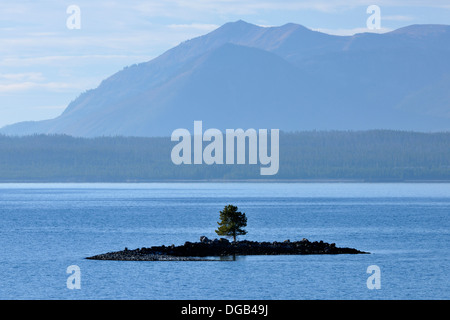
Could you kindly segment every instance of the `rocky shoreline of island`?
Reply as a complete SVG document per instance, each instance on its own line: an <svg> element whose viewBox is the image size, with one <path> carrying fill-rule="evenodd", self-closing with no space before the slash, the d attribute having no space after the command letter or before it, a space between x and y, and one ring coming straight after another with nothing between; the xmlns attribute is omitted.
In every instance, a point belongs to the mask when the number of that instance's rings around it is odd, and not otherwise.
<svg viewBox="0 0 450 320"><path fill-rule="evenodd" d="M131 250L127 248L121 251L111 252L88 257L85 259L96 260L142 261L218 261L217 257L243 256L252 255L293 255L328 254L366 254L370 253L351 248L341 248L336 246L335 243L328 243L321 241L314 241L312 242L305 238L299 241L295 241L285 240L281 242L276 241L272 242L262 242L245 240L232 242L224 238L216 239L212 239L202 236L199 242L186 242L182 245L178 246L173 245L167 246L153 246L148 248L144 247Z"/></svg>

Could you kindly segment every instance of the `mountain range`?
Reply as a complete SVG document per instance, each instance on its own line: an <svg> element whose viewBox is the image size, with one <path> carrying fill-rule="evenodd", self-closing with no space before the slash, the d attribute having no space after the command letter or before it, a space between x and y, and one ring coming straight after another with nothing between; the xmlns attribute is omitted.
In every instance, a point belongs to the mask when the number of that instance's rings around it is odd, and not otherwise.
<svg viewBox="0 0 450 320"><path fill-rule="evenodd" d="M324 130L357 130L386 129L416 131L450 131L450 25L412 25L385 33L362 33L351 36L336 36L314 31L297 24L290 23L277 27L262 27L241 21L228 23L207 34L184 42L150 61L126 67L103 81L97 88L81 93L57 118L41 121L23 122L3 127L0 132L9 135L25 135L37 133L70 135L84 137L107 136L169 136L176 128L186 128L192 132L194 120L202 120L204 128L216 128L223 130L230 128L274 128L287 131Z"/></svg>

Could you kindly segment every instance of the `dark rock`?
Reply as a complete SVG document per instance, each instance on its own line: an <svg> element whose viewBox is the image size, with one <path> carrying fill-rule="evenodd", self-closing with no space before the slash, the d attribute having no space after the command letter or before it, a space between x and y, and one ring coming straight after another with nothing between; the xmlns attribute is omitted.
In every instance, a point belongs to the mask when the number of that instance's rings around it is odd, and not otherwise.
<svg viewBox="0 0 450 320"><path fill-rule="evenodd" d="M128 250L128 248L122 251L103 254L87 258L87 259L104 260L126 260L165 261L210 260L203 257L212 257L238 255L287 255L322 254L361 254L368 253L351 248L339 248L335 246L335 243L329 244L322 241L318 242L317 241L311 242L304 238L300 241L294 241L286 240L283 242L260 242L244 240L243 241L231 242L224 238L210 240L202 235L199 242L194 243L186 241L184 245L178 246L173 245L169 246L155 246L148 248L142 248L134 250Z"/></svg>

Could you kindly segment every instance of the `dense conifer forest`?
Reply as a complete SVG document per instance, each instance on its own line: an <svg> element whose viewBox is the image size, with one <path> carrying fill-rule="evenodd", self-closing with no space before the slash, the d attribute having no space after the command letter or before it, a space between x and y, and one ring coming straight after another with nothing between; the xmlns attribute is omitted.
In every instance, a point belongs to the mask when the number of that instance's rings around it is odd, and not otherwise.
<svg viewBox="0 0 450 320"><path fill-rule="evenodd" d="M172 142L169 138L117 137L79 138L63 135L37 135L18 137L0 136L0 182L131 182L195 180L335 180L378 181L409 181L450 180L450 132L427 133L381 130L367 131L312 131L280 134L279 173L272 176L260 176L260 165L216 165L176 165L172 163L170 155L173 147L178 142Z"/></svg>

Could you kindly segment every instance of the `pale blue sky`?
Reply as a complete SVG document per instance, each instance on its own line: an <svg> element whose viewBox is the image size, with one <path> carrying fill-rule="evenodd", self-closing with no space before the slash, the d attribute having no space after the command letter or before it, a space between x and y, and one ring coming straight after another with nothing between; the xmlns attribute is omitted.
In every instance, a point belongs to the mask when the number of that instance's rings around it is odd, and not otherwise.
<svg viewBox="0 0 450 320"><path fill-rule="evenodd" d="M131 64L147 61L185 40L208 33L226 22L242 19L248 22L264 26L276 26L291 22L301 24L312 29L334 34L345 35L368 31L366 21L369 16L366 12L367 7L374 4L380 6L381 12L381 33L412 24L450 24L450 0L392 0L388 1L342 0L311 0L305 1L283 0L274 1L264 0L200 0L141 1L135 0L122 1L48 0L1 0L0 8L0 126L20 121L48 119L58 116L70 102L85 90L97 87L103 79ZM81 11L81 29L69 30L65 24L69 15L65 12L70 5L77 5Z"/></svg>

